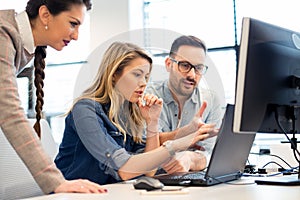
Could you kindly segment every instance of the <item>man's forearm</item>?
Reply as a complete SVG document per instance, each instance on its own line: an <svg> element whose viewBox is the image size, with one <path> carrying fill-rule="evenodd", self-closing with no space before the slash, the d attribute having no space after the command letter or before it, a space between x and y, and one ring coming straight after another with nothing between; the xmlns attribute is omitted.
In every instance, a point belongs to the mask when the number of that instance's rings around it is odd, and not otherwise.
<svg viewBox="0 0 300 200"><path fill-rule="evenodd" d="M160 145L162 145L165 141L169 140L173 140L174 139L174 135L176 135L176 130L169 132L160 132L159 135Z"/></svg>
<svg viewBox="0 0 300 200"><path fill-rule="evenodd" d="M180 138L185 136L191 133L191 132L187 126L183 126L185 127L178 128L172 131L168 132L160 132L160 136L159 137L161 146L165 141L169 140L172 140Z"/></svg>

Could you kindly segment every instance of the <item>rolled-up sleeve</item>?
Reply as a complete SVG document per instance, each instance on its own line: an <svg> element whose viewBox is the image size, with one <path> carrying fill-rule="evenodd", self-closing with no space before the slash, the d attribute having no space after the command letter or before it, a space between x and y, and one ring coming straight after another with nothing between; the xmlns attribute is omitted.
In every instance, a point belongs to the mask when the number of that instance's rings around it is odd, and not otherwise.
<svg viewBox="0 0 300 200"><path fill-rule="evenodd" d="M105 126L108 119L107 117L101 117L101 115L106 115L102 112L99 113L98 107L96 107L95 102L90 100L85 100L83 101L79 101L74 107L72 111L75 127L77 131L79 137L85 147L93 157L97 159L99 163L100 168L104 170L104 172L111 175L117 179L120 179L118 175L118 171L127 161L131 155L114 140L110 133ZM113 134L123 134L117 131Z"/></svg>

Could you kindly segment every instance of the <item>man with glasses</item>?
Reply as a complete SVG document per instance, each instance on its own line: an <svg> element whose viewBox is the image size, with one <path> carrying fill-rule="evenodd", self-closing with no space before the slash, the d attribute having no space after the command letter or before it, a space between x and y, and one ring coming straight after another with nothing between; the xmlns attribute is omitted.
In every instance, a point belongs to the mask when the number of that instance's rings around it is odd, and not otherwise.
<svg viewBox="0 0 300 200"><path fill-rule="evenodd" d="M182 36L174 40L169 55L165 61L166 68L169 73L169 79L161 82L153 82L147 87L147 92L155 94L163 99L164 103L162 112L160 118L160 141L162 145L167 141L193 133L199 129L204 123L214 125L217 129L220 126L222 117L221 105L217 96L214 92L207 89L201 89L198 85L208 68L205 64L206 52L206 46L199 38L192 36ZM215 142L217 131L210 133L211 137L201 142L191 150L183 152L177 153L172 160L163 166L164 170L168 173L179 172L185 172L191 170L201 170L205 168Z"/></svg>

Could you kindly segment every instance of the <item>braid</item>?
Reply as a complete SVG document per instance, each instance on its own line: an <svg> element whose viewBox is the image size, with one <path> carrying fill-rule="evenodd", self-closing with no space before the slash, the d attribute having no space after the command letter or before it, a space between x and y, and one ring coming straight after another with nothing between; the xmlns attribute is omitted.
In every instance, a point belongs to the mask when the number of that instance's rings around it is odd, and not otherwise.
<svg viewBox="0 0 300 200"><path fill-rule="evenodd" d="M35 108L36 114L36 123L35 123L33 128L34 128L39 138L41 138L41 131L40 124L40 120L42 117L42 110L44 102L43 100L44 94L43 90L44 84L43 79L44 81L45 75L44 71L45 67L45 60L44 60L46 56L46 47L44 46L39 46L37 47L36 47L35 51L34 68L35 66L34 75L34 82L36 89L36 104Z"/></svg>

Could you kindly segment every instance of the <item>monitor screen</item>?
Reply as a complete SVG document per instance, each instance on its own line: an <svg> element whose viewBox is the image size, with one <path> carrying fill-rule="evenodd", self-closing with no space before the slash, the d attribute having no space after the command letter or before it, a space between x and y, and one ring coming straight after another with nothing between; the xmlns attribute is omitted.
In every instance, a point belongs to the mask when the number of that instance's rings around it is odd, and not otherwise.
<svg viewBox="0 0 300 200"><path fill-rule="evenodd" d="M288 134L295 131L300 132L300 116L300 33L295 32L287 29L250 18L243 18L242 31L239 54L236 90L235 109L233 131L239 133L248 132L259 133L257 132L268 133L283 133L282 127Z"/></svg>

